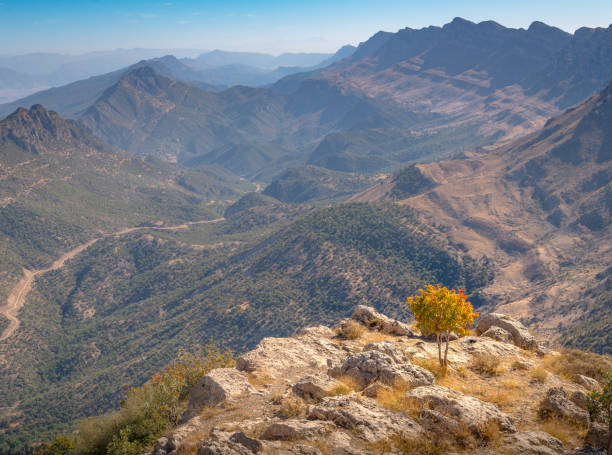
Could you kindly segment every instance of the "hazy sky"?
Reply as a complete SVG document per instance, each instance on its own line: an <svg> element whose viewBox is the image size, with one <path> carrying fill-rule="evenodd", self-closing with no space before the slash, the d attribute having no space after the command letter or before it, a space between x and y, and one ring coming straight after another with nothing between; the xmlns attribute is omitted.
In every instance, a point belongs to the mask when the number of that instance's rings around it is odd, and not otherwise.
<svg viewBox="0 0 612 455"><path fill-rule="evenodd" d="M213 1L179 0L144 1L114 0L0 0L0 55L37 51L58 51L71 53L118 48L148 47L153 48L186 48L261 51L276 53L288 51L331 52L347 43L356 44L380 30L393 31L406 27L418 28L429 25L443 25L458 16L475 21L492 19L506 26L527 27L533 20L540 20L571 32L581 26L608 26L612 21L612 0L396 0L356 0L252 1L230 0Z"/></svg>

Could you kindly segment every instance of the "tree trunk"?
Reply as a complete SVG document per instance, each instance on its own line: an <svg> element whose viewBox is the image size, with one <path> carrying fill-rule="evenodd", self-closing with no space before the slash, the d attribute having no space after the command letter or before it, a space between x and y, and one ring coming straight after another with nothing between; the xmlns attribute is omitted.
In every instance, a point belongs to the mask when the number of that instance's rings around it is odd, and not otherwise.
<svg viewBox="0 0 612 455"><path fill-rule="evenodd" d="M449 345L449 340L450 336L448 332L446 334L446 343L444 357L444 365L446 368L447 364L447 357Z"/></svg>
<svg viewBox="0 0 612 455"><path fill-rule="evenodd" d="M441 366L445 366L443 364L441 350L441 336L438 332L436 335L436 336L438 347L438 352L439 362Z"/></svg>
<svg viewBox="0 0 612 455"><path fill-rule="evenodd" d="M608 432L607 451L610 453L612 453L612 415L609 415L608 418L609 423Z"/></svg>

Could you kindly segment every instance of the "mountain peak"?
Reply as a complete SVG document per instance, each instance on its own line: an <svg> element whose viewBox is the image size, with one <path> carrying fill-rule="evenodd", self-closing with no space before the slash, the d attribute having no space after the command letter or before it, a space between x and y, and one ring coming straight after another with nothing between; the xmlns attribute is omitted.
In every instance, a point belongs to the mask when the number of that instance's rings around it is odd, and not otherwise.
<svg viewBox="0 0 612 455"><path fill-rule="evenodd" d="M69 144L74 145L76 140L80 144L92 142L86 133L75 122L63 119L57 112L45 109L41 104L36 104L29 109L19 108L0 123L0 142L11 141L25 150L37 153L49 150L59 143L64 145Z"/></svg>

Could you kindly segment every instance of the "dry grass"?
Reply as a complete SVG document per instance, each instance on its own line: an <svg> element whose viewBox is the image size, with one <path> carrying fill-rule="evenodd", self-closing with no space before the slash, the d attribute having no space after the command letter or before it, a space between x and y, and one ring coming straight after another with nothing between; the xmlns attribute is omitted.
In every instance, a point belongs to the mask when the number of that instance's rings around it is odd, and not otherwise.
<svg viewBox="0 0 612 455"><path fill-rule="evenodd" d="M397 435L389 438L369 445L371 450L375 453L382 454L393 452L395 453L398 451L404 455L441 455L447 453L448 449L447 445L439 441L423 439L413 439L405 438Z"/></svg>
<svg viewBox="0 0 612 455"><path fill-rule="evenodd" d="M560 356L546 356L542 364L548 369L558 375L573 381L577 374L581 374L595 379L599 381L603 380L602 371L608 370L612 370L612 357L573 349L563 349Z"/></svg>
<svg viewBox="0 0 612 455"><path fill-rule="evenodd" d="M353 320L350 320L341 324L336 330L337 334L343 338L350 340L355 340L360 338L364 333L366 329L362 325L357 322Z"/></svg>
<svg viewBox="0 0 612 455"><path fill-rule="evenodd" d="M365 346L365 345L370 343L374 343L391 340L395 337L380 332L374 331L366 331L362 335L359 340L361 344Z"/></svg>
<svg viewBox="0 0 612 455"><path fill-rule="evenodd" d="M332 396L346 395L352 393L352 390L347 386L343 384L335 387L329 391L328 396Z"/></svg>
<svg viewBox="0 0 612 455"><path fill-rule="evenodd" d="M376 401L385 408L391 410L404 412L413 418L418 418L419 415L424 406L423 404L406 396L407 387L403 386L386 389L381 389L376 396Z"/></svg>
<svg viewBox="0 0 612 455"><path fill-rule="evenodd" d="M444 366L440 365L438 360L431 359L413 358L413 363L431 372L438 380L443 378L447 376L448 372L448 368Z"/></svg>
<svg viewBox="0 0 612 455"><path fill-rule="evenodd" d="M257 389L265 388L263 387L273 384L275 380L268 371L263 370L260 370L249 373L247 377L247 381L254 387Z"/></svg>
<svg viewBox="0 0 612 455"><path fill-rule="evenodd" d="M531 376L531 380L536 383L545 383L547 378L549 374L547 370L541 367L536 367L538 368L533 369L530 376Z"/></svg>
<svg viewBox="0 0 612 455"><path fill-rule="evenodd" d="M341 376L335 379L342 383L342 385L348 389L347 393L351 393L351 392L360 390L361 388L361 384L354 378L350 376L344 375ZM341 388L342 390L342 386L338 386L337 388Z"/></svg>
<svg viewBox="0 0 612 455"><path fill-rule="evenodd" d="M296 396L291 395L281 399L279 412L281 416L287 418L296 417L301 415L305 412L306 406L304 401L300 398Z"/></svg>
<svg viewBox="0 0 612 455"><path fill-rule="evenodd" d="M470 365L470 369L484 375L494 376L500 374L500 361L498 357L490 354L478 353L473 356L472 361Z"/></svg>
<svg viewBox="0 0 612 455"><path fill-rule="evenodd" d="M516 400L516 391L510 390L503 387L491 387L489 388L481 388L480 392L477 394L480 399L484 401L492 403L496 405L500 408L506 408L511 406Z"/></svg>
<svg viewBox="0 0 612 455"><path fill-rule="evenodd" d="M560 440L566 447L576 447L582 445L584 438L586 435L587 429L581 427L561 419L550 419L537 424L539 430L543 431Z"/></svg>
<svg viewBox="0 0 612 455"><path fill-rule="evenodd" d="M520 370L524 371L529 369L530 367L528 363L519 359L515 359L510 365L511 370Z"/></svg>

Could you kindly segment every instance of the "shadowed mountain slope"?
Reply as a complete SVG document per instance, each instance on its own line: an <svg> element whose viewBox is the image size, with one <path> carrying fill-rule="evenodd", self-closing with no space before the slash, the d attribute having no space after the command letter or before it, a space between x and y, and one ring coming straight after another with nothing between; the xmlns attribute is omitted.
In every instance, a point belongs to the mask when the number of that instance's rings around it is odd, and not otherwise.
<svg viewBox="0 0 612 455"><path fill-rule="evenodd" d="M414 166L352 198L357 201L394 199L411 206L432 223L444 226L449 236L471 254L491 258L497 270L496 279L487 290L492 304L504 311L530 318L532 323L558 337L570 332L575 325L585 326L596 321L610 323L609 287L609 265L612 259L612 139L609 126L612 121L612 83L602 92L581 105L548 122L542 130L487 154L470 154L464 159ZM596 342L591 339L583 339L593 349L610 352L609 340L603 337ZM574 338L572 342L579 346L580 340Z"/></svg>

